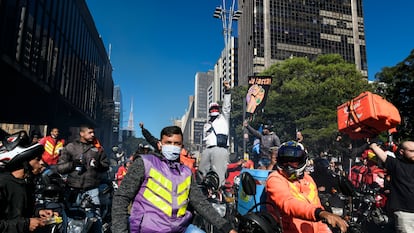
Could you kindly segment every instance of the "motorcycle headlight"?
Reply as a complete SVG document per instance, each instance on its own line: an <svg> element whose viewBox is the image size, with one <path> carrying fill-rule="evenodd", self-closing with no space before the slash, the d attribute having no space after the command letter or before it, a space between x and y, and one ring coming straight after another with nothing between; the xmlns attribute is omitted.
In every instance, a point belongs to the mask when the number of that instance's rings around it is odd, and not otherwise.
<svg viewBox="0 0 414 233"><path fill-rule="evenodd" d="M224 217L226 213L226 204L218 203L211 203L214 209L218 212L221 217Z"/></svg>

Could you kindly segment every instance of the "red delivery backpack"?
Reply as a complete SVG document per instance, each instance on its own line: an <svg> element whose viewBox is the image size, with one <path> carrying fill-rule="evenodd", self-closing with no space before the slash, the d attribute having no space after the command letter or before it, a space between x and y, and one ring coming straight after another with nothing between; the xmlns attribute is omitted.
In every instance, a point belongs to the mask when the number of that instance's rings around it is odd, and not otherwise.
<svg viewBox="0 0 414 233"><path fill-rule="evenodd" d="M386 100L382 97L369 91L365 91L353 99L337 107L338 130L343 133L348 134L353 139L366 138L375 136L384 131L394 128L401 123L401 118L398 109L391 103Z"/></svg>

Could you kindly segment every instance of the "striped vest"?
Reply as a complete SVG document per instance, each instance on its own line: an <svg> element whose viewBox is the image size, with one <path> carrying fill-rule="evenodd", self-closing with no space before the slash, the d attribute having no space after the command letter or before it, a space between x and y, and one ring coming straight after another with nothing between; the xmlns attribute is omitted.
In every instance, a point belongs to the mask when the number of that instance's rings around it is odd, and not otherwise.
<svg viewBox="0 0 414 233"><path fill-rule="evenodd" d="M184 232L186 228L190 223L192 215L187 209L189 198L189 192L191 183L192 175L190 168L177 162L171 162L161 159L154 155L142 155L145 168L145 178L132 204L130 219L130 231L133 233L150 233L160 232L164 233L171 232Z"/></svg>

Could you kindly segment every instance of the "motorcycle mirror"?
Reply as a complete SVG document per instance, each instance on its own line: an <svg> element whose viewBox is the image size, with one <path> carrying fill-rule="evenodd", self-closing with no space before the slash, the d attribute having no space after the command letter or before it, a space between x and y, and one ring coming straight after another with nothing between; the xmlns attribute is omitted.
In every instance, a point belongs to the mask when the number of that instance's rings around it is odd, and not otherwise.
<svg viewBox="0 0 414 233"><path fill-rule="evenodd" d="M243 172L242 174L241 172L241 180L242 186L244 193L248 195L252 195L255 196L256 194L256 184L255 180L251 174L247 172Z"/></svg>

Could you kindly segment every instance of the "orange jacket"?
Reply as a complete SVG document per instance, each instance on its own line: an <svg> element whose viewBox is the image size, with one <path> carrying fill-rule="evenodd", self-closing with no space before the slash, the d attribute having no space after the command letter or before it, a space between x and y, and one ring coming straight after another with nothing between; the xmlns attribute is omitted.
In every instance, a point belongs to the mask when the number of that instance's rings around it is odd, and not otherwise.
<svg viewBox="0 0 414 233"><path fill-rule="evenodd" d="M195 159L191 157L191 156L185 148L183 148L181 149L180 158L180 162L185 165L189 167L192 171L194 175L196 171L195 166Z"/></svg>
<svg viewBox="0 0 414 233"><path fill-rule="evenodd" d="M65 141L64 139L58 139L56 140L50 136L47 136L43 138L38 142L44 146L44 152L41 159L49 165L53 165L57 164L58 159L60 150L63 148Z"/></svg>
<svg viewBox="0 0 414 233"><path fill-rule="evenodd" d="M331 232L327 225L320 221L316 223L315 212L317 208L323 208L319 200L317 187L313 179L305 172L304 178L298 181L291 182L278 171L273 171L269 176L266 182L266 189L268 201L275 203L277 208L269 210L278 221L282 220L283 233L314 233Z"/></svg>
<svg viewBox="0 0 414 233"><path fill-rule="evenodd" d="M115 176L116 181L117 179L118 186L120 185L123 179L127 172L127 168L124 166L120 166L117 171L116 175Z"/></svg>

